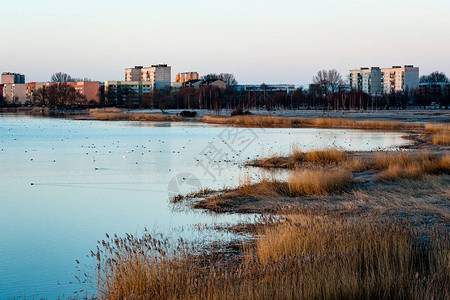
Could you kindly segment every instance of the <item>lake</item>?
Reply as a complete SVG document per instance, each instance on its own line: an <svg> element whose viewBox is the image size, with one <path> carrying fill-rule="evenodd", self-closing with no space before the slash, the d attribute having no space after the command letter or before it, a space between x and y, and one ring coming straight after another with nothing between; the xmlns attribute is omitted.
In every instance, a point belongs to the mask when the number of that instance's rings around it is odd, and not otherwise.
<svg viewBox="0 0 450 300"><path fill-rule="evenodd" d="M140 234L145 227L154 232L160 232L173 237L182 236L186 238L210 240L218 237L219 233L195 230L195 224L214 224L246 220L248 216L232 215L214 215L200 211L174 210L168 201L171 196L196 190L202 187L215 188L237 185L241 176L249 171L242 167L245 161L276 153L286 154L294 144L304 149L321 148L335 146L350 150L395 149L410 142L401 137L402 133L352 130L300 128L294 129L264 128L235 128L191 122L169 123L89 121L28 117L0 113L0 299L15 297L55 298L72 296L73 292L87 287L76 282L76 259L88 265L92 262L87 256L97 245L97 240L105 239L105 233Z"/></svg>

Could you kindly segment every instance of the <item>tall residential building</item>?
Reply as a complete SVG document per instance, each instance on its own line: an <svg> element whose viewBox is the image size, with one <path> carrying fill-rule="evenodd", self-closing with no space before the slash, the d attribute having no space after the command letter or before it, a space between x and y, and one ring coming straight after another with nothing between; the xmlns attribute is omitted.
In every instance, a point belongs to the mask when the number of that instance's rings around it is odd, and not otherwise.
<svg viewBox="0 0 450 300"><path fill-rule="evenodd" d="M171 67L165 64L160 64L158 65L153 65L150 67L136 66L133 68L129 68L125 69L125 81L135 81L150 82L152 87L158 89L171 85Z"/></svg>
<svg viewBox="0 0 450 300"><path fill-rule="evenodd" d="M373 67L371 68L362 68L359 70L350 70L350 87L354 89L362 91L369 94L373 94L382 92L382 86L381 82L382 76L381 71L379 67Z"/></svg>
<svg viewBox="0 0 450 300"><path fill-rule="evenodd" d="M386 93L397 92L410 91L418 87L419 83L419 68L412 65L405 65L404 67L398 66L393 66L392 68L388 68L382 69L383 81L383 92Z"/></svg>
<svg viewBox="0 0 450 300"><path fill-rule="evenodd" d="M369 94L383 93L400 92L417 88L419 83L419 68L412 65L407 65L403 66L394 66L391 68L384 68L380 69L379 67L366 68L362 68L358 70L350 70L350 87L353 89L359 90Z"/></svg>
<svg viewBox="0 0 450 300"><path fill-rule="evenodd" d="M191 80L198 80L199 78L199 74L196 72L184 72L182 73L178 73L175 77L175 82L180 83L184 83Z"/></svg>
<svg viewBox="0 0 450 300"><path fill-rule="evenodd" d="M5 72L3 72L1 76L2 84L24 84L25 82L25 75L17 73Z"/></svg>

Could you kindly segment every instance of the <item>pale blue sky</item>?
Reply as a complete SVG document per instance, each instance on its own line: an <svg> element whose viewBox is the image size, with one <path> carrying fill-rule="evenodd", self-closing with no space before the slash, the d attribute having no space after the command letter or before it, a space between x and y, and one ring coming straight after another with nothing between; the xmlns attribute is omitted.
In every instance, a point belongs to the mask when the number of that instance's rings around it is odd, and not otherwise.
<svg viewBox="0 0 450 300"><path fill-rule="evenodd" d="M123 80L125 67L166 63L172 66L172 75L184 71L196 71L202 74L213 72L233 72L240 83L281 83L308 84L317 70L335 68L345 75L349 69L364 66L388 67L394 65L413 64L421 67L421 74L427 74L437 69L450 75L450 0L444 0L317 0L313 1L293 0L243 0L213 1L209 0L169 1L139 0L120 1L0 0L1 7L0 56L0 71L23 72L29 81L47 81L54 72L63 71L75 77L89 77L96 80Z"/></svg>

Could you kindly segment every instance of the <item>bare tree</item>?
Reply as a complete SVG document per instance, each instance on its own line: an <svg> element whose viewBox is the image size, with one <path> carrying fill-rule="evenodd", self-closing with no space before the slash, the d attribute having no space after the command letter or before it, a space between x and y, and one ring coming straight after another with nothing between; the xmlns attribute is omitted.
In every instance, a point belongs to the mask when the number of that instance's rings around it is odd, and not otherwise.
<svg viewBox="0 0 450 300"><path fill-rule="evenodd" d="M223 73L217 74L211 73L201 77L201 80L206 81L221 80L225 82L228 87L235 87L237 84L238 83L234 75L230 73Z"/></svg>
<svg viewBox="0 0 450 300"><path fill-rule="evenodd" d="M333 69L328 71L328 80L330 88L333 93L339 92L340 88L344 85L344 82L341 75L336 69Z"/></svg>
<svg viewBox="0 0 450 300"><path fill-rule="evenodd" d="M445 73L437 71L434 72L428 75L421 76L420 81L422 83L433 83L442 82L446 83L450 81L449 80Z"/></svg>
<svg viewBox="0 0 450 300"><path fill-rule="evenodd" d="M329 92L335 93L339 91L340 87L344 85L344 82L341 75L337 70L333 69L328 71L326 70L322 70L317 72L317 73L313 78L313 83L317 85L319 87L319 91L323 94L325 94Z"/></svg>
<svg viewBox="0 0 450 300"><path fill-rule="evenodd" d="M65 73L61 72L56 72L58 73L54 73L51 77L51 82L72 82L73 80L71 76Z"/></svg>

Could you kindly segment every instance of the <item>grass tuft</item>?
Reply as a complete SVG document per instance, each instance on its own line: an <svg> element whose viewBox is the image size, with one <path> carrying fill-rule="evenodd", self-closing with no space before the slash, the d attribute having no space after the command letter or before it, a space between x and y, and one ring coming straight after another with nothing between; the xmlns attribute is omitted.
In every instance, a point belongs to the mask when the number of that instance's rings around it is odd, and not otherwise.
<svg viewBox="0 0 450 300"><path fill-rule="evenodd" d="M335 171L326 169L319 169L317 170L297 170L290 173L288 180L289 192L290 196L322 195L343 190L352 180L352 175L350 171L345 169L340 169Z"/></svg>

